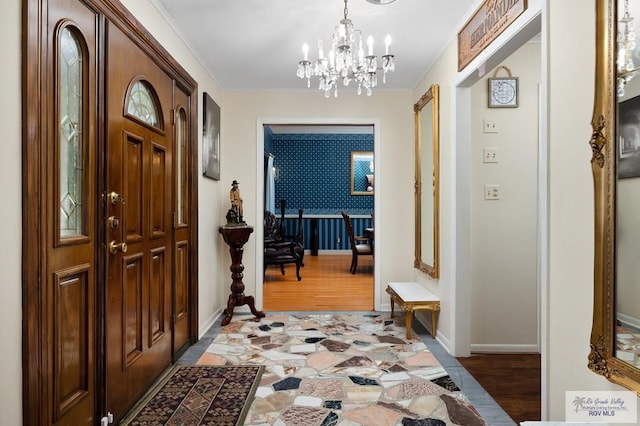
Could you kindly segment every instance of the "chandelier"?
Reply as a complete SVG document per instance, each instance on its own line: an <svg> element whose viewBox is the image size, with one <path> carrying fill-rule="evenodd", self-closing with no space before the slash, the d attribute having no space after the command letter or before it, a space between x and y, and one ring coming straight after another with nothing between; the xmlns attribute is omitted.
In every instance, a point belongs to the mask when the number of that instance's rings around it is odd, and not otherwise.
<svg viewBox="0 0 640 426"><path fill-rule="evenodd" d="M624 1L624 13L619 22L619 31L617 37L618 46L617 59L617 69L618 73L617 92L618 96L624 96L625 91L625 87L628 83L639 71L634 62L634 55L637 45L636 40L636 36L633 23L634 19L630 14L628 10L628 0Z"/></svg>
<svg viewBox="0 0 640 426"><path fill-rule="evenodd" d="M369 97L372 93L372 89L377 86L379 69L383 72L383 83L386 83L386 73L395 70L394 55L389 53L391 41L391 36L387 35L385 39L385 53L382 57L382 63L380 68L378 66L378 58L373 53L373 47L374 41L372 36L367 37L368 55L364 53L362 33L359 29L354 29L353 23L348 17L347 0L344 0L344 17L334 30L330 49L326 57L324 53L322 40L318 40L318 59L312 63L308 58L309 46L305 43L303 47L303 60L299 61L297 72L298 77L307 79L307 87L310 87L311 76L317 76L319 80L319 88L328 98L332 93L337 97L339 80L347 88L353 80L357 86L357 94L361 95L363 87Z"/></svg>

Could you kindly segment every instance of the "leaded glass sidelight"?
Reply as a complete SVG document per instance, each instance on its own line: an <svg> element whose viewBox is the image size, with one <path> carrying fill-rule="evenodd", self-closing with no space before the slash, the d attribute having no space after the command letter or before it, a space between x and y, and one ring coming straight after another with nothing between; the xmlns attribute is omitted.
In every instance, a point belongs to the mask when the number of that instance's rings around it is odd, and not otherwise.
<svg viewBox="0 0 640 426"><path fill-rule="evenodd" d="M178 179L177 186L177 220L180 225L185 223L187 197L186 185L187 179L187 155L186 144L187 140L186 133L187 129L186 120L186 112L181 108L178 113L176 122L177 142L177 165L178 169L176 174Z"/></svg>
<svg viewBox="0 0 640 426"><path fill-rule="evenodd" d="M83 52L77 35L70 28L63 28L59 34L58 67L58 78L57 87L58 93L59 181L60 236L65 237L85 234L83 219L84 182L83 139L84 130L83 115L84 106L83 77Z"/></svg>
<svg viewBox="0 0 640 426"><path fill-rule="evenodd" d="M159 111L152 92L148 85L142 81L138 81L132 86L127 107L127 113L156 128L160 128Z"/></svg>

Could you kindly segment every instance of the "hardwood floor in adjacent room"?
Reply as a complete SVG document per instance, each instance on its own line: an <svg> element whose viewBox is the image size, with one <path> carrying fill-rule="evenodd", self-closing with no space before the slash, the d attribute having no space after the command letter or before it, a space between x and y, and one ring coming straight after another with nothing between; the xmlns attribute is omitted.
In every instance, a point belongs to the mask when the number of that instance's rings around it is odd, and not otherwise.
<svg viewBox="0 0 640 426"><path fill-rule="evenodd" d="M314 256L306 254L304 258L305 266L300 269L302 280L298 282L295 275L295 265L285 265L285 275L281 274L279 267L271 266L267 269L264 281L263 292L263 307L265 311L370 311L374 309L373 257L359 257L356 275L349 272L351 262L351 253L336 255L331 254Z"/></svg>
<svg viewBox="0 0 640 426"><path fill-rule="evenodd" d="M472 354L472 356L456 358L460 363L478 382L513 420L518 424L523 421L539 421L541 417L541 359L539 354Z"/></svg>

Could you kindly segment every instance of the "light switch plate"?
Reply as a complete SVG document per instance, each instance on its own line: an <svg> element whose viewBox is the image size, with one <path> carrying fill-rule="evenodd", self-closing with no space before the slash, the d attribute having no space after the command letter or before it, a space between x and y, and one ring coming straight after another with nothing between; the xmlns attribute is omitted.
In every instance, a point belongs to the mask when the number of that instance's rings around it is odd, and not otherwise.
<svg viewBox="0 0 640 426"><path fill-rule="evenodd" d="M484 187L484 199L487 200L499 200L500 198L500 185L494 184L485 184Z"/></svg>
<svg viewBox="0 0 640 426"><path fill-rule="evenodd" d="M498 133L499 129L497 124L494 120L484 119L483 120L483 133Z"/></svg>
<svg viewBox="0 0 640 426"><path fill-rule="evenodd" d="M498 148L490 147L487 147L483 148L483 163L497 163L499 162L498 153Z"/></svg>

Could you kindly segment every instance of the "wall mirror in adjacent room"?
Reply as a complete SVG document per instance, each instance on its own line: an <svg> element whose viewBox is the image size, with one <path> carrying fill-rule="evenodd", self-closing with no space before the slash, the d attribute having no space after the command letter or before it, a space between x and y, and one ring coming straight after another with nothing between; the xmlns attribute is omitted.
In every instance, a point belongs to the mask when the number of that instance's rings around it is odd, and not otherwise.
<svg viewBox="0 0 640 426"><path fill-rule="evenodd" d="M640 279L640 264L637 260L637 254L640 249L640 223L637 219L640 208L638 193L640 189L640 60L635 40L627 35L639 30L634 26L640 16L640 0L596 0L596 79L592 136L590 143L593 154L591 162L594 182L595 221L594 302L591 348L588 365L591 370L614 382L640 393L640 337Z"/></svg>
<svg viewBox="0 0 640 426"><path fill-rule="evenodd" d="M432 85L414 106L415 120L415 257L414 266L434 278L438 278L439 274L439 157L439 112L438 85Z"/></svg>
<svg viewBox="0 0 640 426"><path fill-rule="evenodd" d="M374 155L372 151L351 151L351 172L350 185L351 195L374 195Z"/></svg>

